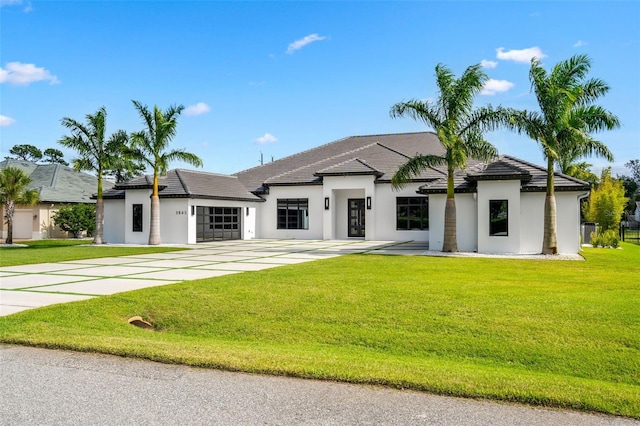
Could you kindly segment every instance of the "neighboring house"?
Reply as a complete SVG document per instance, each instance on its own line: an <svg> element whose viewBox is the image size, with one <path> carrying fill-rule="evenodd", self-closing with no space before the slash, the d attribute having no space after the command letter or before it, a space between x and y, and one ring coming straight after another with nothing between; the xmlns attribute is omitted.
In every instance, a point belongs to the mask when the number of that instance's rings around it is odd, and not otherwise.
<svg viewBox="0 0 640 426"><path fill-rule="evenodd" d="M163 243L191 243L221 239L256 238L409 240L429 242L431 249L440 250L442 246L446 187L446 168L430 168L399 190L392 189L391 179L398 168L417 153L441 155L443 150L435 134L428 132L349 137L228 176L183 170L174 170L161 180L161 238ZM458 172L456 180L456 197L458 217L458 240L460 250L493 253L533 253L541 251L546 169L508 156L502 156L487 165L470 159L467 172ZM145 243L148 239L151 178L147 176L117 186L105 195L105 237L108 242ZM588 184L556 172L559 252L574 253L579 251L579 199L588 195ZM221 232L227 228L236 232Z"/></svg>
<svg viewBox="0 0 640 426"><path fill-rule="evenodd" d="M27 239L66 238L68 234L54 225L53 220L54 213L62 206L81 203L96 203L90 198L97 189L97 178L92 175L76 171L72 168L58 164L38 164L27 161L11 159L7 159L0 162L0 168L13 167L21 169L30 177L31 181L27 189L33 189L39 192L40 202L33 207L17 206L14 214L13 239ZM4 217L4 207L0 205L0 211L2 218L2 239L7 237L7 226ZM110 188L113 184L103 180L104 189Z"/></svg>
<svg viewBox="0 0 640 426"><path fill-rule="evenodd" d="M636 205L634 216L636 222L640 222L640 201L636 201L635 205Z"/></svg>

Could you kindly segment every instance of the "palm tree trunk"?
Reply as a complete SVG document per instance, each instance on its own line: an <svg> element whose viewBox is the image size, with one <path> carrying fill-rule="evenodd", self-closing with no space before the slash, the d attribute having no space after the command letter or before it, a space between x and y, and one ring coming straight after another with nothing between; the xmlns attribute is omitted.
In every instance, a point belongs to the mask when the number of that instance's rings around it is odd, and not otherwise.
<svg viewBox="0 0 640 426"><path fill-rule="evenodd" d="M158 174L157 170L154 170L153 190L151 199L150 222L149 245L161 245L160 227L160 205L158 192Z"/></svg>
<svg viewBox="0 0 640 426"><path fill-rule="evenodd" d="M542 254L557 254L557 231L556 208L556 204L554 186L554 162L552 158L548 156L547 175L547 186L544 210L544 228Z"/></svg>
<svg viewBox="0 0 640 426"><path fill-rule="evenodd" d="M444 237L443 252L458 252L457 244L456 221L456 211L455 198L447 198L445 208L445 222Z"/></svg>
<svg viewBox="0 0 640 426"><path fill-rule="evenodd" d="M96 213L96 224L94 237L93 244L104 244L104 235L103 231L104 219L103 187L102 178L102 168L100 164L98 167L98 186L97 190Z"/></svg>
<svg viewBox="0 0 640 426"><path fill-rule="evenodd" d="M454 183L453 176L454 172L453 168L450 164L448 168L447 187L447 197L445 207L445 224L444 229L443 252L458 252L457 243L456 220L456 208L454 194Z"/></svg>
<svg viewBox="0 0 640 426"><path fill-rule="evenodd" d="M13 244L13 221L11 220L7 222L8 229L7 233L7 237L5 243L8 244Z"/></svg>
<svg viewBox="0 0 640 426"><path fill-rule="evenodd" d="M159 196L156 195L151 197L150 223L149 245L161 245L160 231Z"/></svg>
<svg viewBox="0 0 640 426"><path fill-rule="evenodd" d="M104 244L103 234L104 216L104 202L102 198L98 198L96 202L96 226L93 244Z"/></svg>
<svg viewBox="0 0 640 426"><path fill-rule="evenodd" d="M8 201L5 206L6 211L5 216L7 220L7 237L5 243L8 244L13 244L13 218L15 209L15 205L12 201Z"/></svg>

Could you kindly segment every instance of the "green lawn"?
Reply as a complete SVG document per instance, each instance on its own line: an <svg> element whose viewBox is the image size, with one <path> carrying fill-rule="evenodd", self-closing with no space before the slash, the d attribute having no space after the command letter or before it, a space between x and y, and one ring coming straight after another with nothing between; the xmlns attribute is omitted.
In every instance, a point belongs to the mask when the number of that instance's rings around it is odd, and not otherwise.
<svg viewBox="0 0 640 426"><path fill-rule="evenodd" d="M159 247L151 246L147 247L135 246L130 247L101 245L91 245L92 239L46 239L23 242L19 243L27 247L16 247L8 246L0 247L0 267L30 264L66 261L74 260L131 255L145 253L157 253L184 249L172 247Z"/></svg>
<svg viewBox="0 0 640 426"><path fill-rule="evenodd" d="M428 391L441 394L483 398L600 412L640 418L640 246L622 243L622 249L586 249L586 261L559 261L354 255L303 264L141 290L90 300L32 310L0 318L0 342L106 353L222 369L373 384ZM127 324L128 317L139 315L153 323L157 331L142 330Z"/></svg>

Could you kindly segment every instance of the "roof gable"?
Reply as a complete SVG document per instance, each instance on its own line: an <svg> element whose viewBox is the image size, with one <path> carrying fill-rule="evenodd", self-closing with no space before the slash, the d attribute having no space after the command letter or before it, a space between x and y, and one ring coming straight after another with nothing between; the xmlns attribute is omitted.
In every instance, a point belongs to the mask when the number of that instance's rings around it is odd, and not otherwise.
<svg viewBox="0 0 640 426"><path fill-rule="evenodd" d="M70 167L59 164L38 164L22 160L6 159L0 163L0 170L9 167L15 167L24 171L32 181L27 188L35 190L39 193L40 201L51 203L94 203L91 197L97 190L97 177L89 174L77 171ZM103 179L103 186L106 190L112 187L113 183Z"/></svg>
<svg viewBox="0 0 640 426"><path fill-rule="evenodd" d="M325 168L313 174L316 176L333 176L356 175L369 175L382 176L383 173L370 166L365 162L358 158L353 158L341 163L336 164Z"/></svg>
<svg viewBox="0 0 640 426"><path fill-rule="evenodd" d="M160 198L194 198L221 199L245 201L262 201L262 199L251 193L243 186L237 177L206 172L181 169L167 171L167 175L158 177ZM151 189L153 181L152 175L145 175L133 179L127 182L118 184L113 190L105 193L104 198L123 198L125 190L140 189Z"/></svg>
<svg viewBox="0 0 640 426"><path fill-rule="evenodd" d="M476 192L477 181L484 180L521 180L521 192L539 192L546 191L547 170L542 167L508 155L503 155L492 161L486 162L479 162L474 165L469 165L466 170L457 170L454 175L454 189L455 193ZM588 183L555 171L554 176L554 188L558 191L573 191L586 190L590 187ZM435 193L446 193L447 187L447 181L446 176L438 180L426 184L420 187L419 192L424 194Z"/></svg>
<svg viewBox="0 0 640 426"><path fill-rule="evenodd" d="M235 175L252 191L260 192L264 190L263 185L319 184L326 171L353 173L366 171L363 164L379 173L371 172L367 173L377 175L379 181L389 181L400 165L417 154L430 155L442 155L444 151L436 135L430 132L359 136L348 137L269 163L236 173ZM415 181L427 181L443 177L444 171L435 168L424 171ZM355 164L356 159L361 165Z"/></svg>

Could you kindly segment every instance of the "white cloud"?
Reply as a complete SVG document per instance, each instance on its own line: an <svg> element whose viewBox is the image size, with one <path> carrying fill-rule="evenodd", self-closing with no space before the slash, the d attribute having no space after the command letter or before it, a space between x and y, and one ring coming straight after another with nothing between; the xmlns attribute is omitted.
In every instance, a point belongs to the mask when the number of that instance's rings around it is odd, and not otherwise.
<svg viewBox="0 0 640 426"><path fill-rule="evenodd" d="M265 84L267 82L263 81L253 81L248 83L250 87L251 86L261 86Z"/></svg>
<svg viewBox="0 0 640 426"><path fill-rule="evenodd" d="M262 137L255 139L255 143L262 145L269 143L277 142L278 138L269 133L265 133Z"/></svg>
<svg viewBox="0 0 640 426"><path fill-rule="evenodd" d="M497 93L505 92L509 90L514 87L514 83L510 82L506 80L501 80L489 79L485 84L481 92L479 92L483 95L493 96Z"/></svg>
<svg viewBox="0 0 640 426"><path fill-rule="evenodd" d="M308 35L289 44L286 53L290 54L313 42L325 40L326 38L325 36L321 36L315 33L314 34Z"/></svg>
<svg viewBox="0 0 640 426"><path fill-rule="evenodd" d="M14 122L15 124L15 120L7 116L1 115L0 116L0 127L4 127L12 125Z"/></svg>
<svg viewBox="0 0 640 426"><path fill-rule="evenodd" d="M23 4L23 0L0 0L0 7L9 6L19 6ZM30 1L29 1L25 3L25 7L23 8L23 12L27 13L32 11L33 9L32 5Z"/></svg>
<svg viewBox="0 0 640 426"><path fill-rule="evenodd" d="M574 47L579 47L586 46L588 43L582 40L578 40L573 46Z"/></svg>
<svg viewBox="0 0 640 426"><path fill-rule="evenodd" d="M5 68L0 68L0 83L8 83L14 85L27 85L34 82L41 81L48 81L52 84L57 84L60 82L57 77L44 68L35 66L34 64L28 64L17 62L8 62Z"/></svg>
<svg viewBox="0 0 640 426"><path fill-rule="evenodd" d="M497 67L499 62L483 59L480 64L483 68L492 69Z"/></svg>
<svg viewBox="0 0 640 426"><path fill-rule="evenodd" d="M513 61L520 63L529 63L533 57L540 59L547 57L542 51L539 47L535 46L536 47L532 47L519 50L513 50L505 51L503 47L496 49L497 54L497 58L502 60Z"/></svg>
<svg viewBox="0 0 640 426"><path fill-rule="evenodd" d="M210 111L210 107L206 104L202 102L199 102L195 104L190 106L189 106L184 110L184 114L188 116L199 115L204 114Z"/></svg>

